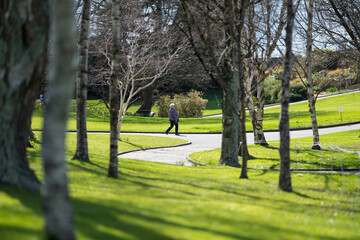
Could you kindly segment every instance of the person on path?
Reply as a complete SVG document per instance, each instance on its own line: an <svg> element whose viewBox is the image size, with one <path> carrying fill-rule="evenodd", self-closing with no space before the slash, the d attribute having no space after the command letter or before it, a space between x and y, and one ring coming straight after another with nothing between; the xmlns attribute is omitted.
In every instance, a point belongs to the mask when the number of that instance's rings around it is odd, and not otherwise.
<svg viewBox="0 0 360 240"><path fill-rule="evenodd" d="M175 135L179 135L178 130L178 126L179 118L178 114L174 108L175 104L173 103L170 104L169 116L170 126L166 131L165 133L168 134L169 132L173 127L175 124Z"/></svg>

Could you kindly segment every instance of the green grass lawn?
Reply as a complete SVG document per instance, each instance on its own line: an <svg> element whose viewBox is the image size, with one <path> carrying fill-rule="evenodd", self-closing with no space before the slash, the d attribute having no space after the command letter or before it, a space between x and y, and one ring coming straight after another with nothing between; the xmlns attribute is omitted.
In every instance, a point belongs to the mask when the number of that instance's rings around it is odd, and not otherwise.
<svg viewBox="0 0 360 240"><path fill-rule="evenodd" d="M360 92L323 99L317 100L317 117L319 126L341 123L339 111L339 107L343 108L342 118L343 122L349 122L360 121ZM170 124L167 118L149 117L126 116L123 124L122 131L164 132ZM105 106L101 100L88 101L88 109L87 124L88 130L92 130L109 131L109 114ZM220 116L215 118L184 118L180 119L179 128L179 132L220 132L222 127ZM311 126L311 121L308 109L307 102L290 105L290 126L294 128ZM265 110L264 121L264 129L278 129L279 119L280 107L277 107ZM35 129L41 129L43 120L43 110L38 108L33 112L32 127ZM76 130L76 115L75 102L72 101L70 109L70 116L68 124L68 130ZM246 129L252 130L250 117L247 117ZM138 105L131 107L131 111L135 112ZM214 102L216 101L211 101L214 109Z"/></svg>
<svg viewBox="0 0 360 240"><path fill-rule="evenodd" d="M348 131L319 136L323 147L321 151L317 151L311 150L312 144L312 137L301 138L291 140L290 148L291 168L293 169L326 168L360 168L360 155L355 151L360 151L360 144L359 131ZM268 146L248 145L249 153L251 156L248 162L248 168L265 169L279 168L279 141L270 141ZM191 154L190 158L198 162L214 166L219 163L220 155L220 149L215 149L213 150L205 151ZM348 153L340 151L336 146L348 151ZM240 164L241 162L241 158L239 158ZM350 153L351 151L356 153Z"/></svg>
<svg viewBox="0 0 360 240"><path fill-rule="evenodd" d="M119 159L119 179L107 179L109 135L89 134L89 148L92 164L69 160L75 151L75 134L67 134L68 177L75 218L76 235L78 239L254 239L360 239L359 176L324 173L292 173L293 193L286 193L278 190L278 172L265 170L249 170L249 179L239 179L240 169L228 167L187 167L123 159ZM39 194L0 184L0 239L39 239L42 234L43 220ZM39 145L35 143L35 148L28 150L29 163L41 180L42 172ZM146 143L125 145L123 150L135 145L146 145ZM124 136L124 141L131 142L131 136ZM341 183L348 182L345 189Z"/></svg>

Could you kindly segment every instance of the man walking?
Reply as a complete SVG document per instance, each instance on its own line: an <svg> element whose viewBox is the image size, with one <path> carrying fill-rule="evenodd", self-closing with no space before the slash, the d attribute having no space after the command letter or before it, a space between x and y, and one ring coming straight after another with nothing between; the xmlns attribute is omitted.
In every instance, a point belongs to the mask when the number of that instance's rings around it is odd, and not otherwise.
<svg viewBox="0 0 360 240"><path fill-rule="evenodd" d="M179 135L178 130L178 126L179 118L178 114L174 108L175 104L173 103L170 104L169 116L170 126L166 131L165 133L168 134L169 132L173 127L175 124L175 135Z"/></svg>

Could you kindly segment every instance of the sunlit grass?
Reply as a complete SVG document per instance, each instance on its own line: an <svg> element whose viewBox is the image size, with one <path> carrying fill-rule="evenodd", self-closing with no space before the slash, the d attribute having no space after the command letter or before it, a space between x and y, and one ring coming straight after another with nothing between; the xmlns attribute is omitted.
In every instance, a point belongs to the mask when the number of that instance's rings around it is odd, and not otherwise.
<svg viewBox="0 0 360 240"><path fill-rule="evenodd" d="M69 183L75 218L76 237L80 239L233 239L358 239L360 235L359 177L355 175L344 175L325 173L292 173L293 193L285 193L277 189L278 172L263 170L249 170L249 179L239 179L240 169L228 167L186 167L123 159L119 159L119 179L106 178L109 152L109 135L89 135L89 147L91 164L69 160L75 151L75 134L67 134L67 158ZM0 239L39 239L42 233L43 221L39 194L8 186L0 185ZM28 151L30 164L42 180L42 171L40 155L40 145L35 144L35 148ZM343 180L348 183L344 189L342 185Z"/></svg>
<svg viewBox="0 0 360 240"><path fill-rule="evenodd" d="M360 169L360 157L357 151L360 151L360 144L359 131L346 131L348 132L334 133L320 136L321 142L323 146L321 151L311 150L312 144L312 137L302 138L291 140L290 150L291 166L294 169L323 168L327 169L356 168ZM251 145L248 146L250 156L248 163L249 168L271 169L272 168L280 168L279 141L270 141L269 146ZM189 157L198 162L214 166L219 163L220 155L220 149L215 149L191 154ZM349 151L348 153L340 151L336 146ZM240 164L241 162L241 158L239 158Z"/></svg>
<svg viewBox="0 0 360 240"><path fill-rule="evenodd" d="M316 107L317 111L318 126L337 124L343 122L349 122L360 121L360 93L351 93L351 94L336 96L330 98L318 99ZM167 118L129 116L125 117L121 131L159 132L164 132L170 124ZM109 114L105 106L101 100L88 101L87 129L91 131L109 131ZM220 116L213 118L184 118L180 119L179 128L179 132L221 132L222 124L222 120ZM311 127L311 121L309 112L307 102L290 105L290 128ZM279 119L280 107L276 107L265 110L264 121L263 125L265 130L272 129L278 129ZM43 109L38 109L33 113L32 124L33 129L42 129L42 120ZM74 101L72 101L69 121L68 126L68 130L76 130L76 114ZM247 117L246 130L252 130L252 126L250 120L250 116ZM340 106L343 110L342 116L340 116L339 110ZM214 113L215 109L209 109L209 113Z"/></svg>

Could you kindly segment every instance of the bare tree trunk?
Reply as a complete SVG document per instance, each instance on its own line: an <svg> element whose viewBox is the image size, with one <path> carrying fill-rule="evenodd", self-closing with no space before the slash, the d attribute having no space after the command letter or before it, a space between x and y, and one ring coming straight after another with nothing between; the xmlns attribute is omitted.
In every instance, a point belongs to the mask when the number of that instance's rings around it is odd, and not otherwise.
<svg viewBox="0 0 360 240"><path fill-rule="evenodd" d="M120 70L120 38L120 0L112 0L112 14L113 36L113 42L112 53L113 51L112 60L112 72L110 82L110 158L108 170L108 177L117 178L118 176L118 140L119 136L118 131L118 124L119 102L119 95L118 82Z"/></svg>
<svg viewBox="0 0 360 240"><path fill-rule="evenodd" d="M264 132L263 129L263 121L264 113L265 99L264 80L265 79L259 78L257 84L257 101L256 118L255 120L256 124L254 130L254 135L255 139L254 140L255 144L267 146L268 144L265 138Z"/></svg>
<svg viewBox="0 0 360 240"><path fill-rule="evenodd" d="M232 0L225 0L225 34L227 51L223 66L222 102L223 119L222 120L222 136L221 155L219 164L222 164L230 166L239 166L238 157L238 137L240 121L238 95L239 97L239 72L234 70L233 66L237 66L238 61L237 57L235 37L234 14L235 7Z"/></svg>
<svg viewBox="0 0 360 240"><path fill-rule="evenodd" d="M240 110L239 108L240 115L239 138L239 144L238 155L242 157L241 172L240 178L248 178L247 171L248 149L247 145L246 132L246 125L245 127L246 120L245 101L246 97L245 90L245 79L243 67L243 57L242 50L241 33L243 28L244 22L244 16L245 8L247 8L248 0L237 1L237 19L239 19L236 29L237 54L239 81L239 104Z"/></svg>
<svg viewBox="0 0 360 240"><path fill-rule="evenodd" d="M43 76L46 62L48 30L49 26L48 21L49 14L46 9L48 8L48 1L35 1L19 0L15 3L11 0L1 0L0 6L0 100L0 183L15 185L26 189L39 190L40 184L34 173L30 168L26 156L26 150L31 124L31 117L34 107L34 101L39 95L40 83Z"/></svg>
<svg viewBox="0 0 360 240"><path fill-rule="evenodd" d="M91 0L84 0L83 2L81 22L81 27L79 43L79 63L76 81L76 89L77 111L77 146L75 154L73 157L73 161L76 159L85 162L90 162L88 154L87 125L86 127L86 108L88 81L88 62L89 30L90 20Z"/></svg>
<svg viewBox="0 0 360 240"><path fill-rule="evenodd" d="M286 49L284 63L284 69L282 83L281 106L281 111L279 127L280 133L280 165L279 184L279 188L284 191L292 192L291 178L290 169L290 144L289 121L289 109L290 93L289 89L292 67L292 38L294 19L295 14L293 8L293 4L292 0L287 0L287 14L286 37L285 41Z"/></svg>
<svg viewBox="0 0 360 240"><path fill-rule="evenodd" d="M76 41L74 23L73 1L69 0L57 0L52 3L51 11L52 21L52 39L54 43L54 52L52 65L49 72L48 102L45 113L44 122L43 145L42 151L44 170L44 179L45 183L43 187L42 196L45 219L46 239L75 239L73 224L72 207L69 195L68 188L65 161L65 135L69 101L73 87L73 81L76 75L76 68L75 64L76 52Z"/></svg>
<svg viewBox="0 0 360 240"><path fill-rule="evenodd" d="M306 36L307 40L306 53L306 68L307 86L307 90L309 110L311 118L312 127L313 135L313 144L312 149L316 150L320 150L321 148L320 144L318 127L316 114L316 110L315 105L316 101L314 97L313 85L312 72L312 48L313 40L312 36L313 18L313 12L314 0L308 0L308 6L306 7L308 19Z"/></svg>

